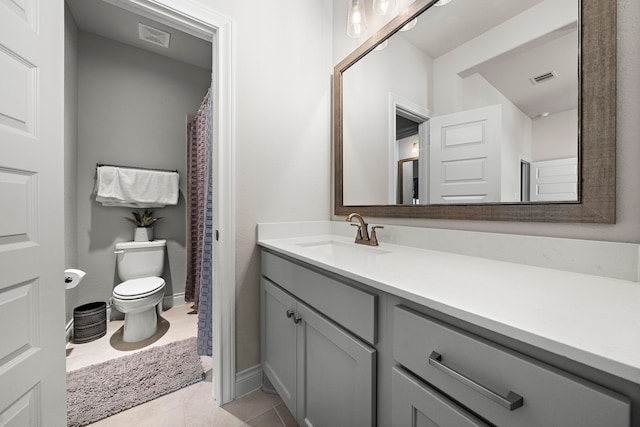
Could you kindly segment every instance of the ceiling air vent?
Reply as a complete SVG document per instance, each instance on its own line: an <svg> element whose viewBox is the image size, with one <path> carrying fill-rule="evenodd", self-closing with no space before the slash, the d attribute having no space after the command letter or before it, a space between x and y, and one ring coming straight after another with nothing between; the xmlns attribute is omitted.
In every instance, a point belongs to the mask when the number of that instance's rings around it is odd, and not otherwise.
<svg viewBox="0 0 640 427"><path fill-rule="evenodd" d="M546 73L530 78L530 80L533 85L537 85L548 81L557 77L557 75L555 71L551 71Z"/></svg>
<svg viewBox="0 0 640 427"><path fill-rule="evenodd" d="M167 48L169 47L170 33L157 29L141 23L138 23L139 35L139 39Z"/></svg>

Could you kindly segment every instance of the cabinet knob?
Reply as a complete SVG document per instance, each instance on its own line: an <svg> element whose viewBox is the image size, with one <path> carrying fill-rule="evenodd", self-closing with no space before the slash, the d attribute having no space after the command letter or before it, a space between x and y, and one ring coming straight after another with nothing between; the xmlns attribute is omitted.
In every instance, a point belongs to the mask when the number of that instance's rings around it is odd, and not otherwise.
<svg viewBox="0 0 640 427"><path fill-rule="evenodd" d="M302 322L302 317L301 317L297 315L296 315L293 320L295 322L293 323L300 324L298 323Z"/></svg>
<svg viewBox="0 0 640 427"><path fill-rule="evenodd" d="M292 310L290 309L286 311L286 314L287 318L290 318L296 313Z"/></svg>

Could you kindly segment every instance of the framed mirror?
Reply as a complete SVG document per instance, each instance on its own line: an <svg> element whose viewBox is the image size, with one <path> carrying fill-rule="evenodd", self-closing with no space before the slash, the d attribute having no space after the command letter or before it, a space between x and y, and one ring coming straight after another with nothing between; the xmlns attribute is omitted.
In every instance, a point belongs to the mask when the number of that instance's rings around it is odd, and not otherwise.
<svg viewBox="0 0 640 427"><path fill-rule="evenodd" d="M334 176L335 215L346 215L355 211L366 216L519 221L615 223L616 0L594 2L580 0L452 0L448 2L417 0L334 68Z"/></svg>

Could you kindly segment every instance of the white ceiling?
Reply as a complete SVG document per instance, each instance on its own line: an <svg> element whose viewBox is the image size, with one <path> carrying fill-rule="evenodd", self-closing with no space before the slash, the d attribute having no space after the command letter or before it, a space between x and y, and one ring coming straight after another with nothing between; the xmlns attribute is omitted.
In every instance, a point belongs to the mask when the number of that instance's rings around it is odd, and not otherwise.
<svg viewBox="0 0 640 427"><path fill-rule="evenodd" d="M418 25L412 29L400 34L434 59L475 38L501 23L540 3L545 0L453 0L443 7L431 7L418 18Z"/></svg>
<svg viewBox="0 0 640 427"><path fill-rule="evenodd" d="M532 119L545 112L555 113L577 108L578 98L578 44L577 25L554 32L519 49L477 66L473 70L481 75ZM544 1L541 0L454 0L442 7L431 7L418 18L418 24L411 30L397 33L434 59L475 38L501 23ZM531 83L530 78L554 70L559 77L536 86Z"/></svg>
<svg viewBox="0 0 640 427"><path fill-rule="evenodd" d="M479 65L475 70L533 120L544 113L554 114L578 108L578 64L577 27L572 28L550 34L548 38L538 43L532 43L527 50L493 60L488 63ZM552 71L556 73L556 77L538 85L531 84L530 78Z"/></svg>
<svg viewBox="0 0 640 427"><path fill-rule="evenodd" d="M211 42L203 40L148 18L133 13L113 5L106 3L102 0L66 0L79 29L91 33L139 48L205 69L211 69L212 59L212 46ZM171 34L169 49L138 39L138 26L139 22Z"/></svg>
<svg viewBox="0 0 640 427"><path fill-rule="evenodd" d="M474 71L479 73L530 117L534 118L545 112L554 113L576 108L578 99L577 76L578 53L577 48L577 29L573 28L563 31L559 31L542 40L531 43L527 50L521 49L517 54L505 55L478 66ZM211 43L148 18L130 12L101 0L66 0L80 30L92 33L206 69L211 69L212 53ZM418 25L409 31L398 33L435 59L544 0L454 0L445 6L431 8L418 18ZM138 39L138 22L171 33L169 49ZM557 72L558 78L537 86L531 84L529 78L553 70Z"/></svg>

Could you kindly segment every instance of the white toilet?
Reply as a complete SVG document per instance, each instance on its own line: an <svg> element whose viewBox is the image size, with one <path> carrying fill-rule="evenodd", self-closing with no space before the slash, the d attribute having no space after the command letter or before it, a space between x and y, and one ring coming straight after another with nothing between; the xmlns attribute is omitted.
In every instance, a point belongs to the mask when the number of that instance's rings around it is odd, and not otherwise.
<svg viewBox="0 0 640 427"><path fill-rule="evenodd" d="M113 306L125 315L123 341L128 342L137 342L153 336L157 330L157 314L161 313L164 294L165 282L161 275L164 269L164 263L166 240L156 240L152 241L116 243L115 250L117 267L119 278L124 281L116 286L113 291L112 300Z"/></svg>

